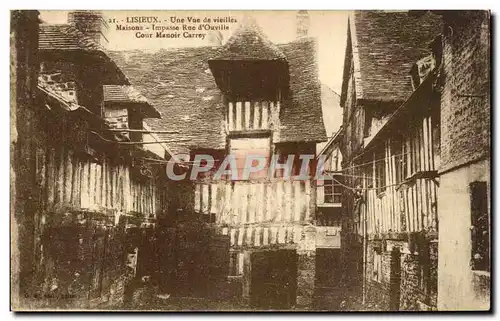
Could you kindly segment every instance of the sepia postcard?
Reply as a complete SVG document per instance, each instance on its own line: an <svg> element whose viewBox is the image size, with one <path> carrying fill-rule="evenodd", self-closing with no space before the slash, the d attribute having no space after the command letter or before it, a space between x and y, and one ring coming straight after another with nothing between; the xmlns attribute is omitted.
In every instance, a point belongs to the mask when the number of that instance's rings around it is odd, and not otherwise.
<svg viewBox="0 0 500 321"><path fill-rule="evenodd" d="M11 311L19 311L415 311L490 311L491 273L491 14L489 10L267 11L78 11L10 10L10 149Z"/></svg>

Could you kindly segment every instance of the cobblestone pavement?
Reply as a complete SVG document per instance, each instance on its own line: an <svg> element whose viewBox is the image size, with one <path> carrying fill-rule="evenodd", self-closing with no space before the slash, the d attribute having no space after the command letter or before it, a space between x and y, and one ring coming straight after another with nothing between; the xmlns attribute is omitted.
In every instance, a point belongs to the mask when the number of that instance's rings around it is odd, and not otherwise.
<svg viewBox="0 0 500 321"><path fill-rule="evenodd" d="M273 312L269 310L260 310L252 307L239 300L222 300L194 297L178 297L159 292L157 288L145 286L137 289L134 293L131 299L122 306L116 307L112 307L111 310L144 311L170 311L175 312L226 311L231 312L244 311L259 312L257 311ZM332 307L324 306L310 309L310 311L334 312L351 311L374 311L368 306L363 306L358 297L352 297L343 301L340 306ZM297 307L289 310L275 310L278 311L306 311Z"/></svg>

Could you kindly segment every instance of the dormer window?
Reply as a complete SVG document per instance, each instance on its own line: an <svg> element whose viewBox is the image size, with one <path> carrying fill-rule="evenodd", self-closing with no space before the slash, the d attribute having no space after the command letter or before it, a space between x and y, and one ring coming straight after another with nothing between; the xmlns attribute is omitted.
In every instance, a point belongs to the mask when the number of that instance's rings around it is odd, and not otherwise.
<svg viewBox="0 0 500 321"><path fill-rule="evenodd" d="M410 72L412 83L413 90L415 90L435 67L436 63L435 57L432 55L423 58L417 61L412 68Z"/></svg>
<svg viewBox="0 0 500 321"><path fill-rule="evenodd" d="M265 37L255 21L247 19L215 56L208 61L210 69L218 87L225 96L227 109L226 116L226 124L228 132L239 131L249 131L273 129L273 125L277 122L282 101L287 95L289 80L288 64L285 56L279 48Z"/></svg>
<svg viewBox="0 0 500 321"><path fill-rule="evenodd" d="M129 132L125 130L122 134L129 137L131 141L138 142L143 141L143 133L139 131L144 130L143 120L147 118L160 118L160 114L147 100L147 99L131 86L103 85L104 115L110 126L116 129L128 129L133 130Z"/></svg>

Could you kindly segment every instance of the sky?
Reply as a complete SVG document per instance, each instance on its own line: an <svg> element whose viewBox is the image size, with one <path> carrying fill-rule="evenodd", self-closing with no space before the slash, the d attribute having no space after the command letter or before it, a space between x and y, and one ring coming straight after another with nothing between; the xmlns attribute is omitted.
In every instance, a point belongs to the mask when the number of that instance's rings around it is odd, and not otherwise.
<svg viewBox="0 0 500 321"><path fill-rule="evenodd" d="M317 55L320 80L336 92L340 93L347 32L347 11L309 11L310 22L309 35L316 38L318 47ZM106 20L125 21L127 17L138 16L155 16L163 20L168 20L172 17L181 18L196 17L201 19L219 17L231 17L240 22L244 14L251 15L261 27L268 38L275 43L285 43L295 39L295 23L296 11L167 11L103 11ZM111 50L119 50L142 49L155 50L172 47L185 47L207 45L207 41L199 39L161 39L157 38L149 39L139 39L135 37L135 31L117 31L115 23L109 23L109 28L107 33L108 43L107 48ZM40 18L46 23L67 23L67 11L40 11ZM229 24L229 30L221 32L226 41L239 25L238 23Z"/></svg>

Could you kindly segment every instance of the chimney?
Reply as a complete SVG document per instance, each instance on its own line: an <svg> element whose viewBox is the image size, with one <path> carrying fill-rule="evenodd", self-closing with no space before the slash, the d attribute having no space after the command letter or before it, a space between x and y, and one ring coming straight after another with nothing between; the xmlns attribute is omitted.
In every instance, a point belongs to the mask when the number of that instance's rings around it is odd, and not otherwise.
<svg viewBox="0 0 500 321"><path fill-rule="evenodd" d="M92 39L98 44L102 46L106 46L108 42L106 36L109 28L107 24L104 19L101 11L73 11L68 14L68 23L73 26L81 32Z"/></svg>
<svg viewBox="0 0 500 321"><path fill-rule="evenodd" d="M296 19L296 37L298 38L307 37L308 35L310 23L309 16L307 10L300 10L297 12Z"/></svg>
<svg viewBox="0 0 500 321"><path fill-rule="evenodd" d="M219 31L210 31L207 35L207 41L209 46L216 47L221 46L223 41L223 36L221 32Z"/></svg>

